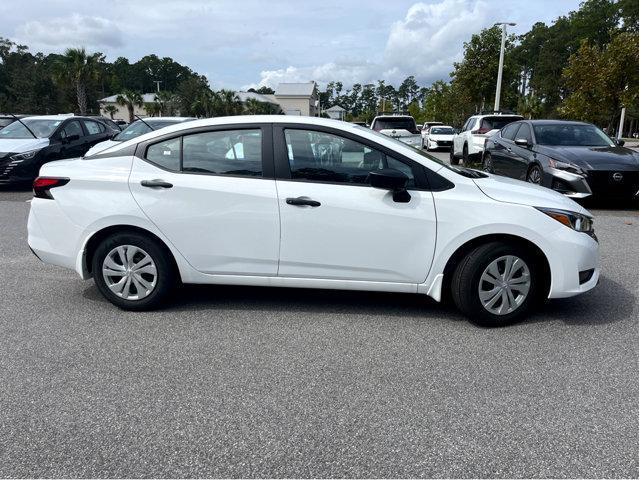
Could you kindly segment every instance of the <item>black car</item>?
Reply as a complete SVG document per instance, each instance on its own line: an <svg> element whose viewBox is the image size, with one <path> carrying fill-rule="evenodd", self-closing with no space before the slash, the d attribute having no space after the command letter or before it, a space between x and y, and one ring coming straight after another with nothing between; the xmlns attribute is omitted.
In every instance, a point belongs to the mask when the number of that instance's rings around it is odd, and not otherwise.
<svg viewBox="0 0 639 480"><path fill-rule="evenodd" d="M38 174L40 167L45 163L49 161L83 156L90 147L112 137L115 132L99 119L95 118L72 116L30 116L13 122L4 128L0 130L0 184L31 182Z"/></svg>
<svg viewBox="0 0 639 480"><path fill-rule="evenodd" d="M572 198L597 197L614 197L639 198L639 153L624 147L622 142L613 140L597 127L589 123L554 120L525 120L509 124L486 141L483 164L485 170L497 174L523 180L551 188Z"/></svg>

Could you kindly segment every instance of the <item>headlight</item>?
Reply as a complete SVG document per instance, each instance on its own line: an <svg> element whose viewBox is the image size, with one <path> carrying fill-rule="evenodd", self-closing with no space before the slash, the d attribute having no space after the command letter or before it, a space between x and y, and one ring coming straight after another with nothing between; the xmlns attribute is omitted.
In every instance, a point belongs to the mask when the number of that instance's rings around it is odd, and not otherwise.
<svg viewBox="0 0 639 480"><path fill-rule="evenodd" d="M574 212L556 209L552 209L537 207L536 208L540 211L568 227L579 232L589 233L589 234L593 232L593 218Z"/></svg>
<svg viewBox="0 0 639 480"><path fill-rule="evenodd" d="M11 160L19 162L33 158L40 150L41 149L35 149L37 150L33 150L13 155L10 158Z"/></svg>
<svg viewBox="0 0 639 480"><path fill-rule="evenodd" d="M585 175L581 168L573 164L549 158L549 163L550 167L561 170L563 170L579 175Z"/></svg>

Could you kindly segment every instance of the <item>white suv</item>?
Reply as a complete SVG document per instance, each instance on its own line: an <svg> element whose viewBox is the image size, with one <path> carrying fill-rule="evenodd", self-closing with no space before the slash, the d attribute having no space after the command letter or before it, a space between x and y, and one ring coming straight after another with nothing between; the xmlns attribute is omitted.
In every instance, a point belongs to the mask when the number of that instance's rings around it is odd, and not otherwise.
<svg viewBox="0 0 639 480"><path fill-rule="evenodd" d="M450 163L457 166L461 157L465 166L472 160L479 160L483 154L486 138L490 136L508 124L515 121L523 120L523 116L512 114L504 114L497 113L485 115L475 115L470 117L465 123L460 132L453 137L453 143L450 152Z"/></svg>
<svg viewBox="0 0 639 480"><path fill-rule="evenodd" d="M409 115L382 115L374 118L371 125L371 129L378 132L396 139L406 144L416 148L420 148L422 144L422 136L413 117Z"/></svg>

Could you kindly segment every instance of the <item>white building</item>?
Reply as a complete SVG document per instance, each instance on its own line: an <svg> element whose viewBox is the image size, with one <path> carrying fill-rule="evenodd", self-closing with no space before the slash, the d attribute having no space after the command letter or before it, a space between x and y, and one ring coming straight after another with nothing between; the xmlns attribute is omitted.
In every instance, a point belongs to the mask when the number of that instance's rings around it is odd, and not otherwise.
<svg viewBox="0 0 639 480"><path fill-rule="evenodd" d="M335 105L323 111L330 117L328 118L339 120L344 120L345 116L347 112L345 109L338 105Z"/></svg>
<svg viewBox="0 0 639 480"><path fill-rule="evenodd" d="M318 92L316 83L312 81L304 83L279 83L273 96L272 96L281 107L283 112L288 115L318 116Z"/></svg>

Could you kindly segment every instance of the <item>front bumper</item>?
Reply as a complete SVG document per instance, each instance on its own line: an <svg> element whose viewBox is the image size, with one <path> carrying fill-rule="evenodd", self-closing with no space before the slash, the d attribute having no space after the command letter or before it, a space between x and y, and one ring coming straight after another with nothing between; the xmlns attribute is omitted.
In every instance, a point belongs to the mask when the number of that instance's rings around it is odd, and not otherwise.
<svg viewBox="0 0 639 480"><path fill-rule="evenodd" d="M576 199L586 198L592 195L592 191L585 177L571 172L550 167L547 167L544 171L544 176L542 181L542 185L552 189L569 197Z"/></svg>

